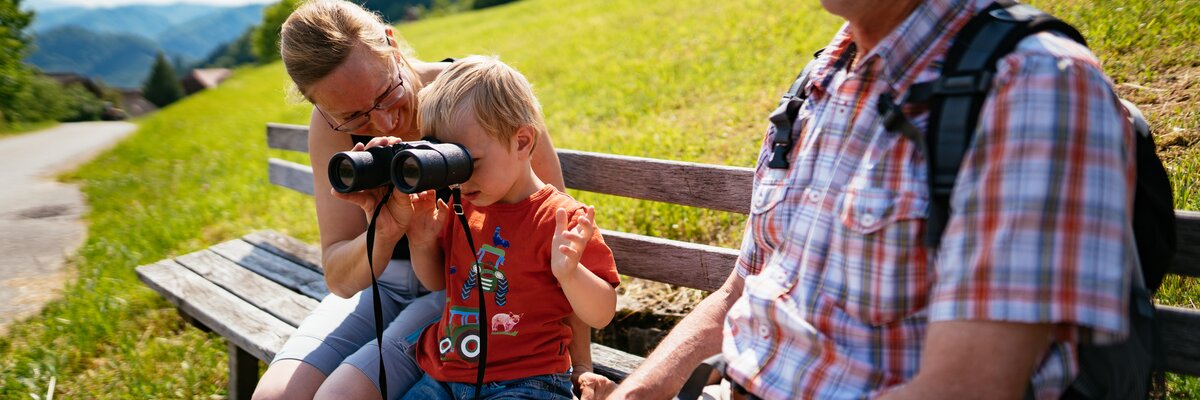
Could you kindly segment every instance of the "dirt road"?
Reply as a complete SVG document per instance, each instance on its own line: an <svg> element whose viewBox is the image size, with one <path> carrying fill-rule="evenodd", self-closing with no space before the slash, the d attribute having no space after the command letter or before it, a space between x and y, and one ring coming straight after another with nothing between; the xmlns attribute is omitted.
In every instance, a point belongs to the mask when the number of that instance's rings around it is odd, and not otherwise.
<svg viewBox="0 0 1200 400"><path fill-rule="evenodd" d="M85 200L76 186L60 183L54 179L58 174L75 169L133 132L137 125L124 122L84 122L64 124L38 132L0 139L0 334L4 334L11 322L36 314L45 303L59 295L65 280L71 273L65 266L65 261L84 241L86 228L80 219L86 209Z"/></svg>

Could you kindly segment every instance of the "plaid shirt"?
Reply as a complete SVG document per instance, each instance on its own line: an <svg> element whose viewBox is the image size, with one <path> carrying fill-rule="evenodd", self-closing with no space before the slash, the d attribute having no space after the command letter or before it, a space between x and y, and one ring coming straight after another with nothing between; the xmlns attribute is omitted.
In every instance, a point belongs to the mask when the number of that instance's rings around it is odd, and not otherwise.
<svg viewBox="0 0 1200 400"><path fill-rule="evenodd" d="M767 168L773 129L767 132L757 166L751 212L736 270L745 278L745 291L726 316L723 347L731 377L748 390L766 399L871 397L915 377L929 322L955 320L984 320L1056 324L1056 339L1031 381L1039 398L1056 398L1069 384L1077 371L1072 343L1082 340L1104 343L1123 338L1128 332L1128 297L1137 262L1131 227L1132 191L1135 176L1133 135L1123 110L1095 58L1086 48L1049 32L1022 40L1016 51L1000 61L993 86L951 196L951 215L937 254L923 245L928 202L925 156L912 141L883 128L875 106L880 93L891 92L898 99L912 83L935 79L952 37L988 0L929 0L923 3L886 38L852 64L850 31L844 27L819 58L793 131L789 170ZM923 132L928 126L928 110L906 106L907 117Z"/></svg>

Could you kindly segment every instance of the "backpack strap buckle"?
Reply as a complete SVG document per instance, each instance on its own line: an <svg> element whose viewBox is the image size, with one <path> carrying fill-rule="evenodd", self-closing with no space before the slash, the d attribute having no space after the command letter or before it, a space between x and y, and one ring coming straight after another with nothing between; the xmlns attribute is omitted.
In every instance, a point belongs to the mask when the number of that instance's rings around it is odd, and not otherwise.
<svg viewBox="0 0 1200 400"><path fill-rule="evenodd" d="M933 82L933 94L949 96L957 96L966 95L985 94L990 88L993 76L992 72L985 70L942 77Z"/></svg>

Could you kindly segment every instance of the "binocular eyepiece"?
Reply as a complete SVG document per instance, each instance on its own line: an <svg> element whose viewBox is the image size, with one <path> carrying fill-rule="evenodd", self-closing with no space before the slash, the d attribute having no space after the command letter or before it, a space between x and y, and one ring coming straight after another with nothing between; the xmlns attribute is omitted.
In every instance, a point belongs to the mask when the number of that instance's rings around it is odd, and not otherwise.
<svg viewBox="0 0 1200 400"><path fill-rule="evenodd" d="M462 183L469 179L474 169L469 152L460 144L441 143L431 138L425 140L399 143L391 146L370 148L363 151L345 151L334 154L329 163L328 170L330 183L335 190L341 193L349 193L381 186L391 183L402 192L411 194Z"/></svg>

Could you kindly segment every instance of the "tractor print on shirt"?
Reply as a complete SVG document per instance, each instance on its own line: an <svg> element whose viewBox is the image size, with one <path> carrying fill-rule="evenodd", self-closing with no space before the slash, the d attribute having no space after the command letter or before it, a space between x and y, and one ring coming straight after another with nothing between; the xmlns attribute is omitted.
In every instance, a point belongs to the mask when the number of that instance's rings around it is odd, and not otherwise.
<svg viewBox="0 0 1200 400"><path fill-rule="evenodd" d="M480 322L478 308L451 306L449 313L450 317L442 337L439 341L439 353L443 361L453 359L452 355L457 354L460 359L469 362L476 362L480 354L481 350Z"/></svg>
<svg viewBox="0 0 1200 400"><path fill-rule="evenodd" d="M468 299L473 288L478 284L486 292L493 292L495 301L498 306L504 306L507 302L507 296L509 289L509 283L505 274L500 268L504 264L505 258L505 251L496 246L509 247L509 242L500 238L500 227L497 227L493 237L494 246L485 244L478 250L476 262L471 267L466 280L463 284L460 295L463 300Z"/></svg>

